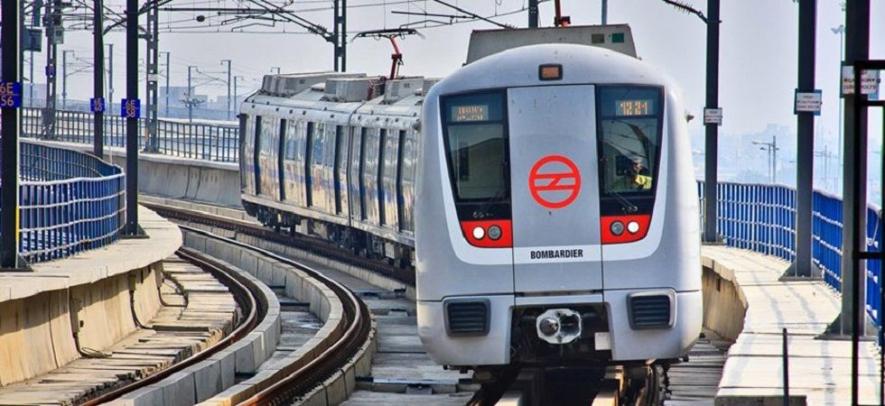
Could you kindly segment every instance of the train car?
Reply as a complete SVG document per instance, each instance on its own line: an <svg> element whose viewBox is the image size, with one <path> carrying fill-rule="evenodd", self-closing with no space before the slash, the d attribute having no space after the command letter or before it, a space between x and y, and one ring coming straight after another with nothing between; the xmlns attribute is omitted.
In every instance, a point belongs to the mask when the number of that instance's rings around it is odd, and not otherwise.
<svg viewBox="0 0 885 406"><path fill-rule="evenodd" d="M435 361L448 366L492 371L508 365L550 365L665 362L682 356L699 334L702 316L697 202L684 115L675 85L659 71L637 59L629 27L614 26L474 32L465 66L439 83L421 77L388 79L360 74L322 73L266 76L261 89L243 102L240 117L242 202L247 212L269 226L324 238L354 252L416 268L419 336Z"/></svg>
<svg viewBox="0 0 885 406"><path fill-rule="evenodd" d="M490 371L505 365L559 365L609 363L644 365L650 362L666 363L683 356L700 334L702 306L698 211L685 114L674 83L656 69L634 57L599 47L568 44L548 44L517 47L478 58L432 87L424 101L416 203L417 309L419 336L434 361L444 365Z"/></svg>
<svg viewBox="0 0 885 406"><path fill-rule="evenodd" d="M424 89L434 82L420 77L388 80L383 77L369 77L363 74L311 73L266 76L261 89L243 102L240 112L241 154L240 166L242 203L247 212L266 225L323 238L367 256L386 259L406 267L413 263L414 230L413 205L416 184L418 122Z"/></svg>

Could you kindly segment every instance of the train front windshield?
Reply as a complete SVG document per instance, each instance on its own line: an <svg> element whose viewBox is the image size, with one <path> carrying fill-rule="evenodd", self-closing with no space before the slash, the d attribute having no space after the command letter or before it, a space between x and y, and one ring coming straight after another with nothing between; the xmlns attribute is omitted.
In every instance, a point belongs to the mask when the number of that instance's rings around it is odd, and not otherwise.
<svg viewBox="0 0 885 406"><path fill-rule="evenodd" d="M662 90L656 87L634 86L598 86L597 93L598 137L600 160L600 184L603 212L607 214L624 213L650 213L657 179L662 127Z"/></svg>
<svg viewBox="0 0 885 406"><path fill-rule="evenodd" d="M506 165L508 154L503 91L446 97L443 102L443 113L446 153L455 202L461 219L498 219L509 218L510 183Z"/></svg>

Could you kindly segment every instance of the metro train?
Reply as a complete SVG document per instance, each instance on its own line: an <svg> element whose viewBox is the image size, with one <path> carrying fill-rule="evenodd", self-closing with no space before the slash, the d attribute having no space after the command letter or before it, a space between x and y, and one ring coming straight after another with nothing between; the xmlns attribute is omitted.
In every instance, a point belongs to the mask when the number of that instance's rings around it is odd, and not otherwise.
<svg viewBox="0 0 885 406"><path fill-rule="evenodd" d="M445 366L493 372L509 365L634 364L667 363L684 355L701 331L702 307L698 212L685 116L674 83L654 68L636 58L628 26L599 26L528 32L519 29L474 34L466 65L441 81L418 78L385 78L332 73L267 76L261 90L244 101L241 110L242 202L247 211L269 226L285 227L327 239L356 252L416 268L418 334L432 359Z"/></svg>

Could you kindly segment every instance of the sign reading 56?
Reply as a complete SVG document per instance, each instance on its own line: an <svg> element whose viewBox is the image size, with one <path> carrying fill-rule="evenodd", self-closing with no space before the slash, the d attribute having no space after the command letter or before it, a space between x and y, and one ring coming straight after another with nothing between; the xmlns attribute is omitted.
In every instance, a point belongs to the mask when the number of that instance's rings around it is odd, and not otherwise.
<svg viewBox="0 0 885 406"><path fill-rule="evenodd" d="M0 82L0 108L13 109L21 107L22 95L21 91L22 87L20 82Z"/></svg>
<svg viewBox="0 0 885 406"><path fill-rule="evenodd" d="M128 118L133 118L137 119L140 118L140 99L122 99L120 106L120 113L121 117Z"/></svg>

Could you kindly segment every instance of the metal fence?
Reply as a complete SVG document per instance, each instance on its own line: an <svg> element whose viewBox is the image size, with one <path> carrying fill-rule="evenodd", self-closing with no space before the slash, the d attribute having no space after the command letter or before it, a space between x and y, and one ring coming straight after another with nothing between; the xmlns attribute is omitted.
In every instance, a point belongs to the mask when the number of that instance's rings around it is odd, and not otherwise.
<svg viewBox="0 0 885 406"><path fill-rule="evenodd" d="M30 263L62 258L84 250L100 247L116 240L124 223L125 208L125 176L121 168L85 153L23 141L20 145L20 193L18 251Z"/></svg>
<svg viewBox="0 0 885 406"><path fill-rule="evenodd" d="M719 183L717 188L718 202L718 230L727 245L747 249L793 261L795 257L795 221L796 193L794 189L785 186L730 183ZM841 265L842 243L842 202L840 198L815 190L813 197L813 262L822 269L824 281L837 290L841 290L842 272ZM866 309L877 323L881 325L880 281L881 273L881 261L866 261ZM867 251L877 251L883 242L879 209L870 205L867 210ZM698 182L699 194L703 208L703 182Z"/></svg>
<svg viewBox="0 0 885 406"><path fill-rule="evenodd" d="M175 120L157 119L157 139L149 140L146 120L141 118L138 122L139 148L145 151L186 158L209 160L223 162L237 162L239 153L238 142L238 127L233 124L223 123L189 122L185 120ZM68 142L92 144L94 129L94 114L89 112L56 110L55 140ZM126 147L126 118L107 114L104 118L104 145L112 147ZM44 133L43 114L44 110L39 108L23 108L22 132L24 136L42 138Z"/></svg>

